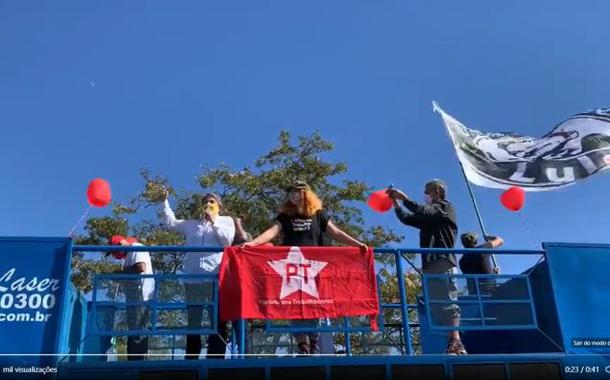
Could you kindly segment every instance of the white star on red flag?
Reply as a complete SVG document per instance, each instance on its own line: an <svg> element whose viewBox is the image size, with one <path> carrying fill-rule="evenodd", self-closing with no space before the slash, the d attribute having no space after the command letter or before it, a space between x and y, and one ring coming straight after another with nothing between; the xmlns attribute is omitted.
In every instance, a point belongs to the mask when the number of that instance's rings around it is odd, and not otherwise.
<svg viewBox="0 0 610 380"><path fill-rule="evenodd" d="M312 296L318 298L318 291L315 279L318 275L326 266L328 262L306 259L303 255L299 247L291 247L286 259L270 261L266 262L282 277L282 284L280 294L280 300L299 290Z"/></svg>

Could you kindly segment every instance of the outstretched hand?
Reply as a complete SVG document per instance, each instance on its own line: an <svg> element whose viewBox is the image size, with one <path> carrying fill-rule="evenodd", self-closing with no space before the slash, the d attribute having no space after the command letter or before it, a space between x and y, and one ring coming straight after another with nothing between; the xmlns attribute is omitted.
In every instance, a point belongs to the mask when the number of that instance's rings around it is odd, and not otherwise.
<svg viewBox="0 0 610 380"><path fill-rule="evenodd" d="M400 190L392 188L391 189L387 189L386 192L387 195L394 200L405 200L407 197L405 193Z"/></svg>
<svg viewBox="0 0 610 380"><path fill-rule="evenodd" d="M250 247L254 247L258 245L259 244L256 244L252 242L245 242L240 245L241 248Z"/></svg>
<svg viewBox="0 0 610 380"><path fill-rule="evenodd" d="M160 203L165 201L168 197L169 193L164 184L156 180L148 180L145 185L144 190L139 195L147 202L151 204Z"/></svg>
<svg viewBox="0 0 610 380"><path fill-rule="evenodd" d="M363 243L360 243L356 246L360 249L361 253L366 253L368 251L368 247L367 245Z"/></svg>

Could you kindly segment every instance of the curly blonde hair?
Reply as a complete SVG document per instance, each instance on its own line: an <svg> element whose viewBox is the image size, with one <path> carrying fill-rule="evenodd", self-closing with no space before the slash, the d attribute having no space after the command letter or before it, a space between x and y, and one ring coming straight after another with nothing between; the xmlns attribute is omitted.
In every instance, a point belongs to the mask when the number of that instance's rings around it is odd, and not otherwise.
<svg viewBox="0 0 610 380"><path fill-rule="evenodd" d="M313 216L317 211L322 209L322 202L316 194L312 190L301 189L301 200L302 198L301 206L295 206L288 198L280 208L279 212L292 216L299 214L304 216L309 217Z"/></svg>

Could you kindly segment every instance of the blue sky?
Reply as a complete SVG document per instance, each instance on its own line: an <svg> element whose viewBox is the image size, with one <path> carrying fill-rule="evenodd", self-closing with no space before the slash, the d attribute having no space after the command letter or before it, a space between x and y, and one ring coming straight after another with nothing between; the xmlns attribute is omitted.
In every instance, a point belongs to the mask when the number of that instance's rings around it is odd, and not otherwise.
<svg viewBox="0 0 610 380"><path fill-rule="evenodd" d="M166 2L68 1L48 3L0 0L0 170L2 174L0 234L8 236L65 236L86 207L84 192L89 180L98 176L110 180L116 200L124 201L141 187L138 169L145 167L167 176L178 188L197 189L194 180L202 165L214 166L222 161L237 168L247 165L274 145L280 129L289 129L295 136L317 130L337 145L327 159L349 163L349 178L361 178L379 189L392 183L417 199L422 199L424 181L437 176L448 181L450 198L457 207L461 231L477 229L477 224L455 156L438 115L432 112L432 99L469 127L487 131L510 131L540 137L565 117L578 112L610 105L610 51L608 47L610 3L601 0L588 2L526 1L497 2L481 1L278 1ZM528 194L526 206L520 214L510 213L499 204L499 190L475 188L487 229L506 238L506 248L538 248L541 241L610 242L610 215L604 207L610 176L602 174L560 191ZM402 227L392 214L379 215L366 211L370 223L382 223L407 234L406 246L418 246L416 232ZM92 211L93 216L106 215L108 209ZM519 262L504 260L505 268Z"/></svg>

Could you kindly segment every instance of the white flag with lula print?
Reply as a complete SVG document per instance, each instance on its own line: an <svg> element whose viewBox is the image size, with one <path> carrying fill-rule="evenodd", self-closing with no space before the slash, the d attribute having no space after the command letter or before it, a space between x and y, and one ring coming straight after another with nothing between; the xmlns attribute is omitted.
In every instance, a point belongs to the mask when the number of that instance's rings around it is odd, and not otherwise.
<svg viewBox="0 0 610 380"><path fill-rule="evenodd" d="M434 110L440 114L451 138L459 159L470 182L483 187L502 188L518 186L527 191L539 191L552 190L575 183L577 181L606 170L610 167L610 109L606 108L577 114L560 123L547 134L540 138L527 137L511 132L487 133L467 128L433 102Z"/></svg>

